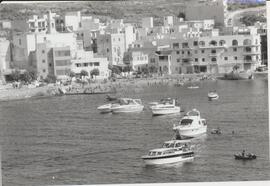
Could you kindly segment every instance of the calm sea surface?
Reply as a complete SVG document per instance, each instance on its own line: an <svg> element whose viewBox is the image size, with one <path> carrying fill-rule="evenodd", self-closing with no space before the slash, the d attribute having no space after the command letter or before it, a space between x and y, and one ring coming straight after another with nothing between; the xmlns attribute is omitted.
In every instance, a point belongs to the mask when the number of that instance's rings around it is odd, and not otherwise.
<svg viewBox="0 0 270 186"><path fill-rule="evenodd" d="M223 181L270 180L268 109L268 92L267 81L262 79L256 79L251 81L223 81L199 82L200 89L188 89L184 87L165 86L155 87L149 87L129 97L140 98L146 104L164 97L178 97L185 111L196 107L208 123L208 134L194 141L196 158L191 162L167 166L145 166L140 157L146 154L151 149L161 146L164 141L172 139L173 133L172 129L173 123L179 120L181 115L152 117L149 108L138 114L101 114L95 109L104 102L104 95L67 96L4 102L0 102L0 138L2 146L2 174L4 186L23 185L71 184L141 183ZM243 150L258 154L257 160L244 162L235 160L233 154ZM208 90L217 90L220 96L220 100L209 102L207 98ZM220 127L223 132L221 136L210 134L210 129ZM231 134L234 129L235 134Z"/></svg>

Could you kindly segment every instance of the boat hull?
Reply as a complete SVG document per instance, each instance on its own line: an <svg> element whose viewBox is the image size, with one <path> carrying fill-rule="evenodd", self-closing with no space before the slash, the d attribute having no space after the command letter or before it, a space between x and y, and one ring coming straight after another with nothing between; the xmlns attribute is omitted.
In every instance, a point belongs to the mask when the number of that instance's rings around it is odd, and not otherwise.
<svg viewBox="0 0 270 186"><path fill-rule="evenodd" d="M168 164L181 162L191 160L195 159L194 158L194 152L189 152L191 153L181 154L183 155L178 155L167 157L151 158L144 158L144 157L142 158L144 161L146 165L157 165Z"/></svg>
<svg viewBox="0 0 270 186"><path fill-rule="evenodd" d="M108 105L103 105L97 108L101 113L108 113L112 111L111 108L112 105L110 104L106 104Z"/></svg>
<svg viewBox="0 0 270 186"><path fill-rule="evenodd" d="M223 77L219 79L228 80L242 80L253 79L254 77L252 73L240 72L242 73L233 72L235 73L230 72L232 73L225 74L224 77Z"/></svg>
<svg viewBox="0 0 270 186"><path fill-rule="evenodd" d="M162 115L173 114L180 113L180 107L168 108L170 109L166 108L152 108L154 107L151 108L152 114L153 115Z"/></svg>
<svg viewBox="0 0 270 186"><path fill-rule="evenodd" d="M219 99L219 95L208 95L208 99L211 100L215 100Z"/></svg>
<svg viewBox="0 0 270 186"><path fill-rule="evenodd" d="M186 128L179 128L175 129L177 135L181 137L182 138L194 138L204 134L207 132L207 126L201 126L203 127L193 128L188 129Z"/></svg>
<svg viewBox="0 0 270 186"><path fill-rule="evenodd" d="M111 109L113 113L126 113L139 112L143 111L144 107L145 106L141 106L135 105L137 106L121 107L123 106L117 107L112 107Z"/></svg>

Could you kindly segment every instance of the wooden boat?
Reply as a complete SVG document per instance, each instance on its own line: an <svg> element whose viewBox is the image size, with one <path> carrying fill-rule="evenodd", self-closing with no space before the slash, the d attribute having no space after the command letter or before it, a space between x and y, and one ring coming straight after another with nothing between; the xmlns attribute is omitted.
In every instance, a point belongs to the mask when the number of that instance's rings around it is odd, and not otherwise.
<svg viewBox="0 0 270 186"><path fill-rule="evenodd" d="M256 159L256 155L248 153L249 154L244 155L240 154L235 154L234 156L236 160L251 160Z"/></svg>

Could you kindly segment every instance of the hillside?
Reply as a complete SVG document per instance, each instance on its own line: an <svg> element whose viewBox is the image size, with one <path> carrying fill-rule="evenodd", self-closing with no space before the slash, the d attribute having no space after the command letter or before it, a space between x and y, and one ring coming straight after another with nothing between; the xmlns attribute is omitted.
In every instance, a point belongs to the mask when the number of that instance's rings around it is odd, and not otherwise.
<svg viewBox="0 0 270 186"><path fill-rule="evenodd" d="M132 21L136 21L141 18L149 16L158 17L166 15L178 15L179 11L182 9L185 2L191 2L188 0L138 0L136 1L122 1L84 2L64 2L44 3L22 4L2 4L0 8L0 15L1 19L8 19L13 20L20 19L24 19L34 14L44 14L48 10L58 13L63 13L69 11L75 11L79 10L85 15L93 15L98 17L102 19L113 18L123 18L129 22Z"/></svg>
<svg viewBox="0 0 270 186"><path fill-rule="evenodd" d="M107 19L116 18L124 18L125 22L137 22L143 17L151 16L156 18L157 24L162 20L157 19L167 15L173 15L177 16L179 12L183 12L185 5L191 3L198 2L198 0L133 0L123 0L121 1L105 1L65 2L52 2L44 3L10 4L1 4L0 9L0 19L18 20L25 19L29 17L34 14L39 15L46 13L46 11L50 10L59 14L70 11L76 11L80 10L83 15L91 15L95 16L99 18L103 21ZM244 8L252 6L257 6L256 4L246 5L238 5L234 3L228 7L233 10Z"/></svg>

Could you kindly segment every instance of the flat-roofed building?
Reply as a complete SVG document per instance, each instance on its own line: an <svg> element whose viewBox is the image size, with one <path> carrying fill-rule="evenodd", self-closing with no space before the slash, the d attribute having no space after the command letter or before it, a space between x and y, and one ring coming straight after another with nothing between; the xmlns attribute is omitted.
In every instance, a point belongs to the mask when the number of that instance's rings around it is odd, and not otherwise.
<svg viewBox="0 0 270 186"><path fill-rule="evenodd" d="M107 58L102 57L94 54L93 51L84 51L82 50L77 52L76 57L71 60L72 65L71 66L71 71L76 72L74 73L78 74L83 70L87 71L90 78L91 74L91 73L95 68L98 72L98 75L94 78L99 79L106 79L109 77L109 73L108 64Z"/></svg>

